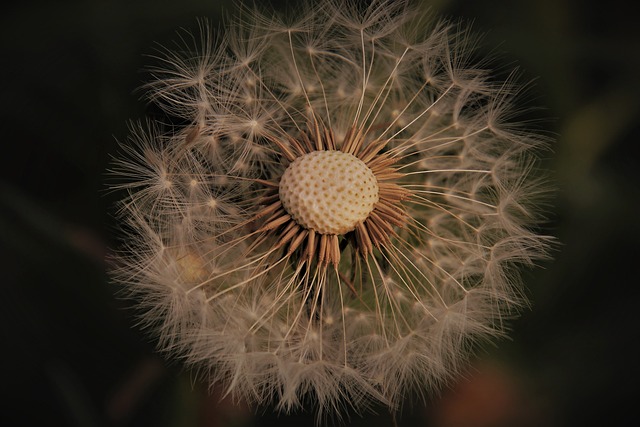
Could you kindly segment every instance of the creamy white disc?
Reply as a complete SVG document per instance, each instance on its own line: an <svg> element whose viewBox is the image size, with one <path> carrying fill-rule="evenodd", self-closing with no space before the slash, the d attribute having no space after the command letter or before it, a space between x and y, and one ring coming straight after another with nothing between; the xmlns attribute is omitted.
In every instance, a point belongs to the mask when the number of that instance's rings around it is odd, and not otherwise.
<svg viewBox="0 0 640 427"><path fill-rule="evenodd" d="M279 185L279 195L284 208L298 224L305 228L313 230L321 234L344 234L352 230L369 216L379 199L379 189L376 177L366 164L353 155L339 151L315 151L296 158L284 172Z"/></svg>

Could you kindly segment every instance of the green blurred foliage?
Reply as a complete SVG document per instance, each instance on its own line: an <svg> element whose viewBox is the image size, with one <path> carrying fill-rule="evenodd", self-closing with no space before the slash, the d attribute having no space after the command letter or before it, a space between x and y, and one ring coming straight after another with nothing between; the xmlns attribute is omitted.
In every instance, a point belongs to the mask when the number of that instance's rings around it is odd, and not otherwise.
<svg viewBox="0 0 640 427"><path fill-rule="evenodd" d="M149 111L136 89L145 81L145 68L158 45L170 45L180 27L196 29L196 17L207 17L216 24L230 3L198 0L170 1L81 0L54 2L33 0L4 6L0 21L2 63L0 67L2 136L5 149L0 170L0 260L2 292L0 311L3 349L0 424L56 426L189 426L306 425L314 419L308 413L278 418L268 411L255 413L222 399L175 365L170 365L153 352L153 343L135 328L135 316L107 279L105 256L117 243L112 208L117 196L106 191L106 171L117 142L126 138L128 120L142 118ZM631 7L626 1L532 0L515 2L506 0L421 0L421 4L449 17L473 21L473 28L483 34L487 54L498 52L505 69L520 65L524 82L535 80L524 107L545 106L530 118L549 118L539 126L557 139L547 154L543 164L551 170L557 188L542 230L559 238L553 260L525 275L533 307L512 323L513 339L483 352L468 375L427 405L407 405L399 419L399 425L466 426L517 426L630 425L640 417L635 409L635 391L639 376L637 246L640 239L640 166L635 147L640 136L640 37ZM352 418L352 425L390 425L391 417L385 413Z"/></svg>

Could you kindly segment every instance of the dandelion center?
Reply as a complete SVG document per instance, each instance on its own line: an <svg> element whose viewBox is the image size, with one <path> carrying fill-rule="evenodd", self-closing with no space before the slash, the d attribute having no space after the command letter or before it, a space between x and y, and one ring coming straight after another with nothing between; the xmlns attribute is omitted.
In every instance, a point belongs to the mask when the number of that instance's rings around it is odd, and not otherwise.
<svg viewBox="0 0 640 427"><path fill-rule="evenodd" d="M298 224L307 229L312 229L321 234L344 234L355 229L358 223L363 222L373 210L379 199L379 190L376 177L369 167L357 157L345 152L324 150L325 151L314 151L297 158L285 171L280 181L279 190L279 197L285 209Z"/></svg>

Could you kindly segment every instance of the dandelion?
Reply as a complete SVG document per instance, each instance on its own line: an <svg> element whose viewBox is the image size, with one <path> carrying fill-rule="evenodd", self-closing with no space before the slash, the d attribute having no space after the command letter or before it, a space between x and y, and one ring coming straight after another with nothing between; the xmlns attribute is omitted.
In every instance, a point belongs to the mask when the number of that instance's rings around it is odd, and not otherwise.
<svg viewBox="0 0 640 427"><path fill-rule="evenodd" d="M205 25L193 53L165 53L147 88L149 95L177 125L136 125L112 171L127 194L119 207L126 242L115 277L139 302L142 323L157 336L160 349L183 360L233 395L258 404L270 403L287 412L312 399L320 412L340 414L346 405L360 410L375 402L396 409L409 391L426 395L455 374L474 343L503 334L503 319L523 303L516 267L532 264L545 254L546 238L534 234L539 181L532 178L536 150L545 139L513 122L516 88L511 82L498 82L471 60L473 39L458 26L426 19L404 2L376 0L364 8L325 0L306 5L292 22L243 8L217 41Z"/></svg>

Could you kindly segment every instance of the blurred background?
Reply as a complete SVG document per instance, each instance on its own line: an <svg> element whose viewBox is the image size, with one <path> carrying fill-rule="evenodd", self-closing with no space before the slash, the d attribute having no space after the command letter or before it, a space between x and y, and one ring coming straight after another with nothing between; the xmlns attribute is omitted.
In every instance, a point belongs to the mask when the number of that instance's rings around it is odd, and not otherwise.
<svg viewBox="0 0 640 427"><path fill-rule="evenodd" d="M213 23L232 8L230 0L84 0L68 1L31 0L4 5L0 20L0 110L2 147L0 174L0 336L2 359L0 366L0 426L228 426L313 425L313 414L303 413L277 417L267 408L256 411L221 398L219 390L208 391L191 374L155 355L152 343L136 329L134 313L117 297L106 273L105 255L115 244L113 206L119 196L106 192L105 173L118 141L127 138L127 120L143 118L149 111L136 90L147 79L143 70L156 46L170 44L180 27L197 29L196 17L208 17ZM555 177L557 189L543 230L560 240L553 260L524 273L532 308L511 324L511 338L481 351L465 376L425 404L408 401L397 421L400 426L454 427L640 425L637 403L640 374L640 284L636 270L640 260L640 159L636 154L640 136L640 40L636 14L625 0L598 2L571 0L436 0L421 2L447 17L470 20L475 30L484 34L487 51L499 51L506 67L517 65L524 70L523 82L535 79L529 105L546 106L544 130L558 136L544 163ZM359 426L390 426L392 417L380 407L377 414L353 415L349 423Z"/></svg>

